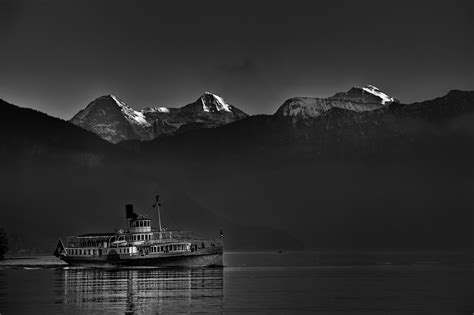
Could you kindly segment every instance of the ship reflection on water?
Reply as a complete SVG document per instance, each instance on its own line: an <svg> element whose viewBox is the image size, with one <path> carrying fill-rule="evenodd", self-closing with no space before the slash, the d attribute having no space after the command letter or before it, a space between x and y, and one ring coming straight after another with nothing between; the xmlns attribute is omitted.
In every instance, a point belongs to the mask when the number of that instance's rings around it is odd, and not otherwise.
<svg viewBox="0 0 474 315"><path fill-rule="evenodd" d="M185 309L189 311L202 312L222 312L223 298L223 268L208 269L92 269L68 268L55 270L55 276L57 295L63 297L63 304L69 308L85 313L102 311L126 313L172 312Z"/></svg>

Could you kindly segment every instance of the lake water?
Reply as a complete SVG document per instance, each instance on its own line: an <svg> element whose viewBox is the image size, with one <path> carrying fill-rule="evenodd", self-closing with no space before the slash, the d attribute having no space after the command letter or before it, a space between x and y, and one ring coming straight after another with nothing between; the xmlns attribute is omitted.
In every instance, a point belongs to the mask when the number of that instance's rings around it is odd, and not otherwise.
<svg viewBox="0 0 474 315"><path fill-rule="evenodd" d="M187 313L191 312L214 313L249 313L286 314L305 313L328 314L474 314L474 284L472 256L468 254L427 252L421 253L306 252L264 253L253 252L249 253L226 253L224 260L227 268L178 269L131 268L127 269L100 269L59 266L55 258L45 257L26 259L8 260L0 265L0 314L103 313Z"/></svg>

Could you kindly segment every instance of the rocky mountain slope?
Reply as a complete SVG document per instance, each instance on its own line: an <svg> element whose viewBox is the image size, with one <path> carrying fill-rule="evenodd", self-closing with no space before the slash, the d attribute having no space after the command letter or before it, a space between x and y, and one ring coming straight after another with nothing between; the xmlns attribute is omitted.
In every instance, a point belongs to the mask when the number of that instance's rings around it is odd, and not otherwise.
<svg viewBox="0 0 474 315"><path fill-rule="evenodd" d="M117 143L124 140L151 140L161 135L166 135L180 133L191 130L203 128L212 128L230 123L249 116L234 106L228 104L220 97L214 94L205 92L199 99L192 103L180 108L156 107L149 107L137 112L113 95L99 97L78 113L71 119L72 123L97 134L104 139L113 143Z"/></svg>
<svg viewBox="0 0 474 315"><path fill-rule="evenodd" d="M394 98L389 96L381 91L377 87L370 85L363 87L352 87L349 91L336 93L334 96L327 98L301 97L296 97L289 99L279 108L275 114L277 116L284 116L296 119L315 118L328 111L334 108L339 108L359 112L369 111L384 107L398 101Z"/></svg>

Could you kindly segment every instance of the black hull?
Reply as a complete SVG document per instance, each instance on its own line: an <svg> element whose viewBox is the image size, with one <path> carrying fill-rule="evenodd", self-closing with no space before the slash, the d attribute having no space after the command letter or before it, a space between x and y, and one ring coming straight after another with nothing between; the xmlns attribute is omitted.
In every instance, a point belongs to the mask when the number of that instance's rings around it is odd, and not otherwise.
<svg viewBox="0 0 474 315"><path fill-rule="evenodd" d="M181 256L168 256L156 257L144 256L116 259L112 260L105 257L97 257L93 258L89 257L70 257L64 256L60 258L70 265L77 266L83 266L102 267L113 266L117 267L124 266L138 266L161 267L165 268L170 267L193 268L198 267L223 267L223 253L210 253L208 254L191 255Z"/></svg>

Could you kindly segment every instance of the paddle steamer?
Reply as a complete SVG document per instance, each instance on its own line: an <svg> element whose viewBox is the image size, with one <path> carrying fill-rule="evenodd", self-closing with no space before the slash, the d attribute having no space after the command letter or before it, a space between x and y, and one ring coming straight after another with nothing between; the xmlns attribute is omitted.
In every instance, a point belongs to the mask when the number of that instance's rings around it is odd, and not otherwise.
<svg viewBox="0 0 474 315"><path fill-rule="evenodd" d="M78 265L101 266L107 265L118 266L145 266L168 267L192 267L223 266L223 238L222 229L219 238L211 239L196 237L192 233L178 230L167 230L161 226L160 205L157 195L155 206L158 211L159 229L153 229L151 225L151 218L136 214L131 204L126 205L126 217L128 225L127 229L119 229L112 233L94 233L68 237L65 245L60 238L54 254L62 260L71 265Z"/></svg>

